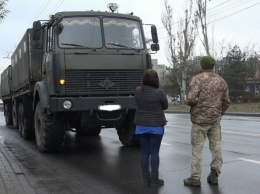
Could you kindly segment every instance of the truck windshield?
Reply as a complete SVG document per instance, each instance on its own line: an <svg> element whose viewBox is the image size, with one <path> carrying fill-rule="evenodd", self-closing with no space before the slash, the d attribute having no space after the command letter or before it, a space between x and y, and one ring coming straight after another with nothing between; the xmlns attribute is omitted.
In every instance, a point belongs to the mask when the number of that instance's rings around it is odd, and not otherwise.
<svg viewBox="0 0 260 194"><path fill-rule="evenodd" d="M64 48L76 48L74 47L83 48L101 48L102 46L102 40L100 23L100 19L96 17L75 17L71 18L64 18L60 24L58 24L58 37L59 47Z"/></svg>
<svg viewBox="0 0 260 194"><path fill-rule="evenodd" d="M59 47L64 48L99 48L103 47L102 42L101 23L99 17L74 17L72 18L64 18L58 26L57 28L58 34L58 39ZM117 18L103 18L104 36L104 40L106 48L112 48L116 49L120 48L125 49L144 49L144 43L139 22L134 20L121 19Z"/></svg>
<svg viewBox="0 0 260 194"><path fill-rule="evenodd" d="M143 49L144 47L144 43L141 32L140 23L136 21L132 20L123 19L115 18L104 18L103 21L105 40L105 46L108 48L116 48L137 49Z"/></svg>

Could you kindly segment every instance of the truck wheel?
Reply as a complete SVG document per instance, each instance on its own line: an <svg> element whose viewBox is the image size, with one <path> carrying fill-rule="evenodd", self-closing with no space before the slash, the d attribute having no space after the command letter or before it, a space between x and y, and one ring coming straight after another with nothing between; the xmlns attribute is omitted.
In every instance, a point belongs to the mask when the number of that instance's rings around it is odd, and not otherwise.
<svg viewBox="0 0 260 194"><path fill-rule="evenodd" d="M134 146L138 145L138 141L135 135L135 126L133 118L128 118L129 114L126 118L126 120L121 123L117 128L116 126L117 133L119 137L119 139L123 145L128 146Z"/></svg>
<svg viewBox="0 0 260 194"><path fill-rule="evenodd" d="M24 110L23 105L21 102L19 106L18 116L19 128L19 132L24 139L32 139L34 137L33 124L33 119L31 118L25 118Z"/></svg>
<svg viewBox="0 0 260 194"><path fill-rule="evenodd" d="M14 101L12 109L12 113L13 123L14 128L18 129L18 124L19 126L18 121L18 117L17 110L18 112L17 103L15 99Z"/></svg>
<svg viewBox="0 0 260 194"><path fill-rule="evenodd" d="M92 128L85 126L80 126L82 127L78 127L76 128L77 132L77 135L82 136L97 136L99 135L101 131L101 127L90 127Z"/></svg>
<svg viewBox="0 0 260 194"><path fill-rule="evenodd" d="M39 152L55 152L59 151L64 147L65 132L63 122L58 117L58 115L56 116L52 115L54 114L49 115L46 113L46 109L41 108L39 101L38 103L35 112L34 124L36 141L38 148Z"/></svg>
<svg viewBox="0 0 260 194"><path fill-rule="evenodd" d="M6 102L4 102L4 111L5 121L7 125L11 125L13 124L12 115L12 108L11 101L8 100L6 104Z"/></svg>

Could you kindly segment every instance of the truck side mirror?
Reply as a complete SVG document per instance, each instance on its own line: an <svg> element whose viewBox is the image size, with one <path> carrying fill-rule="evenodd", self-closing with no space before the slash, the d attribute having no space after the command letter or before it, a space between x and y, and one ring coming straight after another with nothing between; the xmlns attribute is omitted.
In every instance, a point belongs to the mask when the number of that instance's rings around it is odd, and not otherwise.
<svg viewBox="0 0 260 194"><path fill-rule="evenodd" d="M34 21L33 23L32 36L32 40L33 44L32 47L36 49L37 48L42 48L41 33L41 22L39 21Z"/></svg>
<svg viewBox="0 0 260 194"><path fill-rule="evenodd" d="M41 25L40 21L34 21L33 24L33 40L40 40L41 30Z"/></svg>
<svg viewBox="0 0 260 194"><path fill-rule="evenodd" d="M61 22L59 25L58 23L57 30L58 34L61 34L64 28L63 24Z"/></svg>
<svg viewBox="0 0 260 194"><path fill-rule="evenodd" d="M157 30L155 25L152 25L151 27L151 31L152 39L154 43L158 44L158 37Z"/></svg>
<svg viewBox="0 0 260 194"><path fill-rule="evenodd" d="M156 44L151 44L151 50L154 51L159 51L160 49L159 44L158 44L154 43Z"/></svg>

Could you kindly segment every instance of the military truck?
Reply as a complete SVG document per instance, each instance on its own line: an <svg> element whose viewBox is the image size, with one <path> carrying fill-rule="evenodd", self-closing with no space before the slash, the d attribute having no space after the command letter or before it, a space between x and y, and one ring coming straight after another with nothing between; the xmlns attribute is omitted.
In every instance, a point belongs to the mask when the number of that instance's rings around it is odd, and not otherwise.
<svg viewBox="0 0 260 194"><path fill-rule="evenodd" d="M135 88L141 84L143 74L145 70L152 67L150 54L147 48L141 19L133 14L124 14L112 12L88 11L70 11L66 12L59 12L54 15L50 16L49 20L33 22L33 26L26 31L11 58L11 64L1 75L1 93L4 106L5 123L19 129L19 133L25 139L35 138L39 152L51 152L61 150L64 144L65 130L73 130L79 135L91 136L100 134L102 128L115 128L122 144L128 146L136 144L136 140L134 134L135 126L133 121L136 107L134 97ZM153 42L149 49L155 52L159 50L157 31L155 26L151 24L151 35Z"/></svg>
<svg viewBox="0 0 260 194"><path fill-rule="evenodd" d="M12 103L11 98L12 100L11 89L11 65L9 65L1 74L1 88L0 92L1 94L1 98L4 104L4 110L5 119L6 124L9 125L13 124L12 119Z"/></svg>

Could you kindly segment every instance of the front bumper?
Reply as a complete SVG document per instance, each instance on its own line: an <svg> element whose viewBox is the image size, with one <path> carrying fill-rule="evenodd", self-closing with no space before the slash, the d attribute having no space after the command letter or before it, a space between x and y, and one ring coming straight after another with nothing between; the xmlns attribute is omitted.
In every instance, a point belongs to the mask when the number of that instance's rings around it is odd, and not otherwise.
<svg viewBox="0 0 260 194"><path fill-rule="evenodd" d="M50 106L48 107L48 111L53 112L60 112L79 111L83 111L98 110L99 105L120 105L122 110L123 109L134 109L136 108L134 96L122 96L118 97L52 97L50 101ZM72 104L72 105L71 109L65 109L63 106L63 102L66 100L70 100Z"/></svg>

